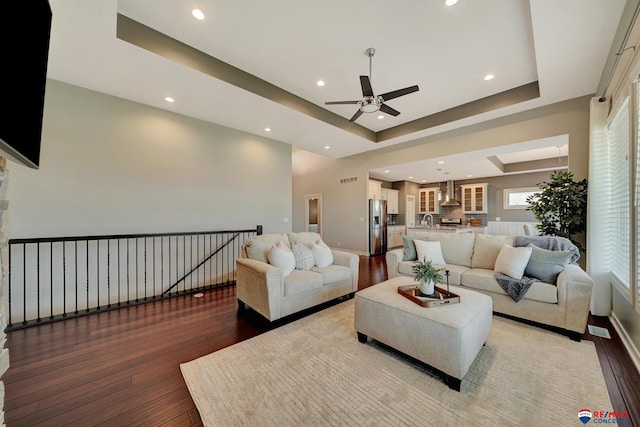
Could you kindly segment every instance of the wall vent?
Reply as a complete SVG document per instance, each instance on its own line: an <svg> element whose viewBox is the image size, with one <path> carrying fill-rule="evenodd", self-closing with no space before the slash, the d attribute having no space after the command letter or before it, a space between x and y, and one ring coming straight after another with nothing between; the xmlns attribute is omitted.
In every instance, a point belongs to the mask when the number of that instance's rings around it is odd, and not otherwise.
<svg viewBox="0 0 640 427"><path fill-rule="evenodd" d="M354 182L356 182L358 181L358 177L356 176L353 177L343 178L340 179L340 183L343 184Z"/></svg>

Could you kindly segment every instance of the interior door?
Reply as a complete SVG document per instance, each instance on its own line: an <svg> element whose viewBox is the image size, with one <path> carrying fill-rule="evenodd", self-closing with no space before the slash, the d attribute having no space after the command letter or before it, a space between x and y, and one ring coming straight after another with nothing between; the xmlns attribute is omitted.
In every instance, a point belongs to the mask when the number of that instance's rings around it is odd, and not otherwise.
<svg viewBox="0 0 640 427"><path fill-rule="evenodd" d="M321 234L322 234L322 194L315 194L311 195L305 195L305 231L315 232Z"/></svg>

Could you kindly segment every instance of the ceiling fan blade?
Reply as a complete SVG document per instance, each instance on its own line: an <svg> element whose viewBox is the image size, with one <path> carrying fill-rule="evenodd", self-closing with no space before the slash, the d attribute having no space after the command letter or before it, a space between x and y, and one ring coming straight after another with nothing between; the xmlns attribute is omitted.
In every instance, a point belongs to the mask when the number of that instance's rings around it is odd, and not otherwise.
<svg viewBox="0 0 640 427"><path fill-rule="evenodd" d="M419 87L416 85L409 87L389 92L385 93L386 94L378 95L384 100L382 101L387 101L407 94L415 92L419 90Z"/></svg>
<svg viewBox="0 0 640 427"><path fill-rule="evenodd" d="M362 89L363 96L367 97L371 97L374 96L370 80L368 76L360 76L360 80Z"/></svg>
<svg viewBox="0 0 640 427"><path fill-rule="evenodd" d="M362 112L359 108L350 120L350 122L354 122L356 120L362 115Z"/></svg>
<svg viewBox="0 0 640 427"><path fill-rule="evenodd" d="M333 102L325 102L325 105L329 105L346 104L357 104L361 101L335 101Z"/></svg>
<svg viewBox="0 0 640 427"><path fill-rule="evenodd" d="M401 113L400 112L394 109L383 103L380 106L380 111L389 114L393 116L397 116Z"/></svg>

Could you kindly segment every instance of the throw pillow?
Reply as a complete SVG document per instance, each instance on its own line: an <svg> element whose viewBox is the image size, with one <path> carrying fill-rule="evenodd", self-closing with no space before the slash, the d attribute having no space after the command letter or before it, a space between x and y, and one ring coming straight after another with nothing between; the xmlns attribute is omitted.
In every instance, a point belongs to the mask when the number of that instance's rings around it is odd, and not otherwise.
<svg viewBox="0 0 640 427"><path fill-rule="evenodd" d="M404 247L403 261L413 261L417 260L417 254L415 245L413 240L421 240L426 241L429 239L423 238L418 238L402 235Z"/></svg>
<svg viewBox="0 0 640 427"><path fill-rule="evenodd" d="M303 244L298 242L294 242L292 250L295 260L295 269L307 271L312 269L315 264L313 254L311 250L307 246Z"/></svg>
<svg viewBox="0 0 640 427"><path fill-rule="evenodd" d="M528 246L532 248L532 253L524 273L527 276L536 278L546 283L555 284L558 276L566 267L569 263L573 255L573 251L554 251L540 248L531 242Z"/></svg>
<svg viewBox="0 0 640 427"><path fill-rule="evenodd" d="M417 259L421 261L426 260L431 262L436 265L447 265L443 257L442 252L441 245L440 241L429 241L415 240L414 243L416 248L417 254Z"/></svg>
<svg viewBox="0 0 640 427"><path fill-rule="evenodd" d="M333 255L330 248L322 241L317 243L313 243L311 250L315 261L315 265L320 268L328 266L333 264Z"/></svg>
<svg viewBox="0 0 640 427"><path fill-rule="evenodd" d="M532 251L532 247L514 247L507 244L504 244L497 257L494 269L496 273L501 273L518 280L522 279L526 267L530 258Z"/></svg>
<svg viewBox="0 0 640 427"><path fill-rule="evenodd" d="M295 268L296 264L294 254L288 246L281 242L280 241L277 245L273 245L269 253L268 259L270 264L282 270L285 276L289 275Z"/></svg>
<svg viewBox="0 0 640 427"><path fill-rule="evenodd" d="M510 246L514 246L514 236L491 235L481 234L475 234L475 239L473 253L471 260L471 268L479 268L493 270L495 269L495 262L504 244L508 244Z"/></svg>

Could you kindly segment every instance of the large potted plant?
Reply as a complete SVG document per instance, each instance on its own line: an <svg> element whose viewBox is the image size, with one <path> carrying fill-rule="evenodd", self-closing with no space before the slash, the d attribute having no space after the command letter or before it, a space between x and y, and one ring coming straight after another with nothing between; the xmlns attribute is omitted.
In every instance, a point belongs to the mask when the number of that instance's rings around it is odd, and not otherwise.
<svg viewBox="0 0 640 427"><path fill-rule="evenodd" d="M554 171L550 177L550 181L539 184L541 191L527 198L528 208L540 222L536 227L540 234L544 235L564 237L571 240L580 250L584 251L584 247L574 237L586 231L587 199L587 180L575 181L571 172L567 171Z"/></svg>
<svg viewBox="0 0 640 427"><path fill-rule="evenodd" d="M419 282L420 293L427 296L432 296L435 292L435 284L444 279L440 272L444 268L437 268L433 265L431 260L426 260L426 257L421 261L416 262L413 267L413 271L415 274L415 281Z"/></svg>

